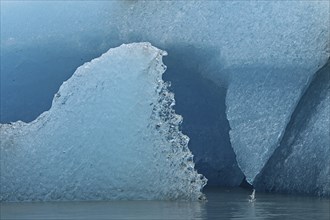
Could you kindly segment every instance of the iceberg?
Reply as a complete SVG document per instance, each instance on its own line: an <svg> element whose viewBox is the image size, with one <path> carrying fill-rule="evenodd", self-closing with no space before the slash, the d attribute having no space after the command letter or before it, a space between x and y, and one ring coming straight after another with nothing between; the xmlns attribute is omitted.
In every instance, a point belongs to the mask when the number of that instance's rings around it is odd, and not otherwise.
<svg viewBox="0 0 330 220"><path fill-rule="evenodd" d="M329 163L330 159L330 126L330 120L329 116L330 110L330 59L326 65L315 74L311 83L299 102L293 114L278 148L274 152L258 177L256 178L255 185L258 190L274 192L308 194L323 196L330 196L330 167Z"/></svg>
<svg viewBox="0 0 330 220"><path fill-rule="evenodd" d="M175 111L185 118L179 128L190 137L189 148L193 152L197 171L204 174L209 180L208 185L238 186L245 177L250 184L259 185L258 176L275 156L284 136L288 131L288 125L304 93L314 78L315 72L325 64L329 57L329 1L318 1L94 1L52 2L48 1L24 2L1 1L1 123L8 123L19 119L29 123L41 113L50 108L52 98L63 81L67 80L78 66L91 59L122 43L139 42L150 42L158 48L162 48L171 54L163 60L168 67L162 78L171 82L170 90L176 94Z"/></svg>
<svg viewBox="0 0 330 220"><path fill-rule="evenodd" d="M174 94L168 91L168 84L161 79L166 68L161 59L167 53L146 43L133 43L114 48L78 68L70 79L64 83L54 97L52 107L31 123L17 122L9 124L1 124L1 149L1 201L29 201L74 200L150 199L161 200L182 199L195 200L204 198L201 191L207 180L194 170L193 156L187 146L189 138L181 133L179 126L182 122L182 117L176 114L172 108L175 103Z"/></svg>

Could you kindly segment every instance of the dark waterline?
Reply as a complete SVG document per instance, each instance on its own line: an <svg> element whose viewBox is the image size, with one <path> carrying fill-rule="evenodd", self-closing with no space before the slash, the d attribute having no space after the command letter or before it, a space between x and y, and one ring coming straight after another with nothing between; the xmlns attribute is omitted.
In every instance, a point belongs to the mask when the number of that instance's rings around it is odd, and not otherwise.
<svg viewBox="0 0 330 220"><path fill-rule="evenodd" d="M252 203L248 201L249 191L241 189L208 188L204 191L209 201L205 202L165 201L118 201L96 202L50 202L44 203L40 202L32 203L1 203L1 219L22 219L26 220L35 219L101 219L121 219L125 220L132 219L150 220L163 219L171 220L188 219L213 219L290 219L306 219L330 220L330 199L323 199L315 197L307 197L287 195L264 194L256 193L256 201Z"/></svg>

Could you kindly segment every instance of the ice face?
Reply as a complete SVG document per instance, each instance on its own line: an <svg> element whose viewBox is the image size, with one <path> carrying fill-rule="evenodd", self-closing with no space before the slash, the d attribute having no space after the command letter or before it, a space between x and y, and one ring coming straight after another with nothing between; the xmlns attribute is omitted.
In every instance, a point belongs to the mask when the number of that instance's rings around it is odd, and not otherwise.
<svg viewBox="0 0 330 220"><path fill-rule="evenodd" d="M329 164L330 158L330 126L329 128L330 120L329 116L330 110L330 60L327 65L317 72L311 84L304 94L292 116L291 120L287 127L280 145L269 160L261 173L256 180L256 189L277 192L304 193L325 196L330 196L330 168Z"/></svg>
<svg viewBox="0 0 330 220"><path fill-rule="evenodd" d="M202 197L201 189L206 184L206 180L194 170L193 157L187 146L189 139L177 129L183 118L173 112L174 98L161 78L165 68L162 62L162 56L166 53L146 43L136 43L118 47L79 67L71 78L63 84L54 98L51 109L30 123L19 122L1 125L1 201L90 200L117 199L188 199L195 200Z"/></svg>
<svg viewBox="0 0 330 220"><path fill-rule="evenodd" d="M311 72L305 69L294 68L287 67L282 69L271 67L266 68L250 67L246 66L238 69L232 69L232 83L229 85L226 102L227 106L227 116L230 123L231 130L230 131L231 143L236 154L237 160L248 182L253 183L256 176L264 166L273 153L282 137L286 126L290 119L291 115L295 108L304 89L309 83Z"/></svg>

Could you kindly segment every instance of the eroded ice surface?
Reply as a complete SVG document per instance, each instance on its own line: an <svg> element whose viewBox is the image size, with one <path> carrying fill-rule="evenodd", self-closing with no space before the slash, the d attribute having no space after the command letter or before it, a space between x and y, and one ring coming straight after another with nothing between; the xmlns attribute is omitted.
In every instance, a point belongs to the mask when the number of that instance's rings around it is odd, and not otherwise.
<svg viewBox="0 0 330 220"><path fill-rule="evenodd" d="M303 96L294 112L290 122L288 125L280 145L271 157L260 175L256 180L256 189L276 192L303 193L325 196L330 196L330 115L330 61L317 73L311 84Z"/></svg>
<svg viewBox="0 0 330 220"><path fill-rule="evenodd" d="M1 125L1 201L55 200L94 200L117 199L190 199L195 200L202 197L201 189L207 181L194 170L192 155L187 146L189 138L178 131L178 126L182 121L182 117L173 113L174 97L167 89L167 85L161 78L165 68L162 62L162 56L166 53L146 43L134 43L111 49L100 57L78 68L72 77L63 84L54 98L51 109L30 123L19 122Z"/></svg>

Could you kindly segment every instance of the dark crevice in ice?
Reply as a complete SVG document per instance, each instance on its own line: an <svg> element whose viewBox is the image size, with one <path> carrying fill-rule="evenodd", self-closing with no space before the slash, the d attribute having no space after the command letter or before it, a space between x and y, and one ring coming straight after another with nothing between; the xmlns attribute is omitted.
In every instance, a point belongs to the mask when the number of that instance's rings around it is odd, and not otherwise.
<svg viewBox="0 0 330 220"><path fill-rule="evenodd" d="M164 81L170 81L172 85L171 89L175 94L176 105L174 107L176 112L183 116L182 132L190 137L189 148L192 151L197 170L208 178L208 185L219 186L239 186L244 176L237 164L236 157L234 152L231 146L229 134L230 127L226 115L226 108L225 101L227 88L218 86L213 82L204 77L206 71L219 71L220 68L208 66L209 60L216 51L212 51L212 49L198 49L192 46L178 45L165 48L170 55L164 58L164 62L167 66L167 69L163 76Z"/></svg>

